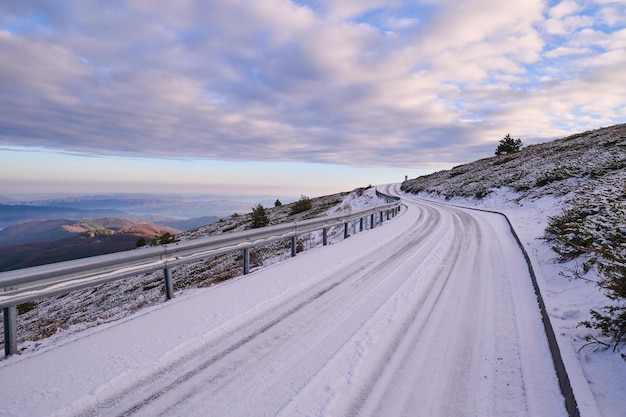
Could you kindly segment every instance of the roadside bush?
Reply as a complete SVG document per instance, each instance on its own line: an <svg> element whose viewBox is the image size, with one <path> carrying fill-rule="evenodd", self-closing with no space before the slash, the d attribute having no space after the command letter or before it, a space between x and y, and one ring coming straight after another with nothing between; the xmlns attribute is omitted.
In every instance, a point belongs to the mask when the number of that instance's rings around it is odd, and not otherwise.
<svg viewBox="0 0 626 417"><path fill-rule="evenodd" d="M154 238L151 243L151 246L163 245L165 244L177 242L177 240L174 235L170 233L165 231L161 231L161 233Z"/></svg>
<svg viewBox="0 0 626 417"><path fill-rule="evenodd" d="M597 210L587 207L575 206L566 210L560 215L550 217L545 232L545 238L551 243L551 247L559 256L561 261L566 261L571 260L587 252L594 241L594 236L585 229L585 223L588 217L597 214Z"/></svg>
<svg viewBox="0 0 626 417"><path fill-rule="evenodd" d="M24 314L36 308L38 304L34 301L29 301L31 302L27 302L20 304L19 303L16 307L18 314Z"/></svg>
<svg viewBox="0 0 626 417"><path fill-rule="evenodd" d="M626 257L625 250L617 251L610 247L603 247L598 251L601 256L598 260L598 269L603 277L596 283L605 293L609 299L613 301L612 305L604 306L597 310L590 310L591 319L580 323L584 327L600 330L602 335L610 338L613 343L614 350L618 350L626 344ZM589 343L594 344L599 343L610 347L610 344L605 343L588 334L585 338Z"/></svg>
<svg viewBox="0 0 626 417"><path fill-rule="evenodd" d="M296 202L292 204L290 215L293 215L307 211L312 209L312 200L306 196L302 195L299 201Z"/></svg>
<svg viewBox="0 0 626 417"><path fill-rule="evenodd" d="M480 200L486 197L490 192L489 190L483 187L481 187L475 191L474 198L478 200Z"/></svg>
<svg viewBox="0 0 626 417"><path fill-rule="evenodd" d="M591 319L582 322L578 325L591 329L599 330L602 336L610 338L610 342L605 342L592 335L586 335L587 344L599 344L619 350L626 344L626 206L624 202L626 195L626 187L622 194L608 196L600 190L588 190L587 198L578 199L571 207L558 216L551 217L545 234L546 239L551 242L552 249L557 253L562 261L571 260L585 254L585 260L582 265L585 274L595 266L600 278L597 283L611 302L609 305L590 311ZM594 204L590 202L596 198L594 191L604 196L604 201Z"/></svg>
<svg viewBox="0 0 626 417"><path fill-rule="evenodd" d="M267 226L269 223L269 219L264 208L261 204L259 204L253 208L251 215L252 221L251 228L259 228Z"/></svg>

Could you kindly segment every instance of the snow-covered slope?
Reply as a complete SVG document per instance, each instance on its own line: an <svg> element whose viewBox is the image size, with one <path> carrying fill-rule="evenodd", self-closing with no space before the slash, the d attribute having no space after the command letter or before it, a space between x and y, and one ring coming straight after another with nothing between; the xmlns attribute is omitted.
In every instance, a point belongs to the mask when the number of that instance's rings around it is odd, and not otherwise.
<svg viewBox="0 0 626 417"><path fill-rule="evenodd" d="M578 134L554 141L529 146L516 153L487 158L426 176L408 180L402 184L402 190L411 193L423 193L442 196L443 198L466 197L481 199L500 188L507 187L517 192L517 199L531 199L549 194L562 197L566 202L571 199L570 193L577 193L583 185L604 182L612 183L617 187L624 184L623 180L626 174L626 123L593 131Z"/></svg>
<svg viewBox="0 0 626 417"><path fill-rule="evenodd" d="M584 241L593 248L609 244L613 245L613 253L622 256L626 247L623 236L626 231L626 125L617 125L522 149L519 153L488 158L423 177L404 181L402 189L423 198L461 205L501 211L508 215L521 236L540 274L540 285L567 364L573 369L581 367L583 384L587 382L604 416L622 416L626 407L626 403L623 399L623 388L626 384L626 358L608 337L578 324L590 319L590 310L597 310L608 305L615 305L595 283L601 278L593 260L599 256L595 251L581 251L568 257L561 256L551 249L560 245L554 234L546 233L546 228L563 216L569 223L560 232L563 240ZM610 345L588 344L590 336Z"/></svg>

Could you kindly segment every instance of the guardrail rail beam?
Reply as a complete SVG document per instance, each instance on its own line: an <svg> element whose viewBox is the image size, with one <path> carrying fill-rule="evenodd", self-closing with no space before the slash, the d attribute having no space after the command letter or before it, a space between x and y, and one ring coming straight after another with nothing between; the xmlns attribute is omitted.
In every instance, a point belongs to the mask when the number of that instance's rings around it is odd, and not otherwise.
<svg viewBox="0 0 626 417"><path fill-rule="evenodd" d="M346 214L339 214L304 220L297 223L287 223L229 234L221 234L198 239L177 242L164 245L73 260L4 272L0 272L0 307L3 311L5 350L6 356L17 353L16 306L23 303L92 287L109 282L156 271L163 269L166 300L174 298L174 290L171 267L211 258L244 249L244 275L250 271L250 249L262 244L291 238L291 256L295 257L297 253L297 234L323 230L323 245L328 245L328 229L344 225L344 237L349 237L349 225L351 221L356 235L356 223L359 219L361 232L370 216L370 229L375 228L376 216L379 212L381 223L384 210L399 210L401 199L378 192L377 196L387 202L385 206L378 206Z"/></svg>

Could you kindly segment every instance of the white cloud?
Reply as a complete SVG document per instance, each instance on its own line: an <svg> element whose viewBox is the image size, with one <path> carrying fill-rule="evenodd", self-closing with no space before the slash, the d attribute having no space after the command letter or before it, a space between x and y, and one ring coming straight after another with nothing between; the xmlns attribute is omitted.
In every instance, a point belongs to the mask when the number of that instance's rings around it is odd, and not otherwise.
<svg viewBox="0 0 626 417"><path fill-rule="evenodd" d="M210 2L191 0L154 3L146 0L95 4L78 1L64 3L63 12L54 16L42 6L24 7L16 2L0 25L6 29L19 19L20 31L0 31L0 101L0 144L56 148L104 154L197 157L232 160L284 160L366 165L388 160L391 165L457 163L484 156L486 146L506 133L528 137L552 135L600 120L605 124L623 119L623 73L626 33L619 18L625 7L614 4L589 9L567 0L549 9L539 0L504 3L494 0L473 0L462 2L393 2L367 1L296 3L286 0L214 0ZM28 19L33 13L50 14L43 32L39 22ZM599 21L614 27L612 31L596 27ZM580 122L581 108L592 118Z"/></svg>
<svg viewBox="0 0 626 417"><path fill-rule="evenodd" d="M561 19L565 17L573 14L581 9L577 2L573 0L563 0L554 6L550 8L549 15L552 18L557 19Z"/></svg>
<svg viewBox="0 0 626 417"><path fill-rule="evenodd" d="M626 15L623 14L623 10L616 6L609 6L602 9L598 12L597 16L600 22L607 24L609 26L614 27L620 25L624 25L626 22Z"/></svg>
<svg viewBox="0 0 626 417"><path fill-rule="evenodd" d="M559 47L558 47L544 53L544 56L548 58L558 58L567 56L580 55L585 55L593 52L590 49L586 48Z"/></svg>
<svg viewBox="0 0 626 417"><path fill-rule="evenodd" d="M572 33L582 29L591 27L594 23L594 18L591 16L568 16L558 19L550 19L547 21L545 26L547 33L558 35L571 35Z"/></svg>
<svg viewBox="0 0 626 417"><path fill-rule="evenodd" d="M357 17L369 11L384 7L393 7L395 1L375 0L345 0L341 1L329 0L319 0L318 3L322 6L326 19L331 22L337 22L348 21Z"/></svg>

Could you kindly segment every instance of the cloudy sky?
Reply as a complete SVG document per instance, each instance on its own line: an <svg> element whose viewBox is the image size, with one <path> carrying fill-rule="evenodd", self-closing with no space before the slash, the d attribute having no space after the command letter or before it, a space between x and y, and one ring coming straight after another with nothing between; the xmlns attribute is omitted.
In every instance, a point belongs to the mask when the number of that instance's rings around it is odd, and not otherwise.
<svg viewBox="0 0 626 417"><path fill-rule="evenodd" d="M0 7L0 194L39 191L87 192L106 191L248 192L319 195L377 183L394 182L492 155L498 142L507 132L529 144L626 121L626 1L454 0L328 0L306 1L274 0L93 0L2 0Z"/></svg>

